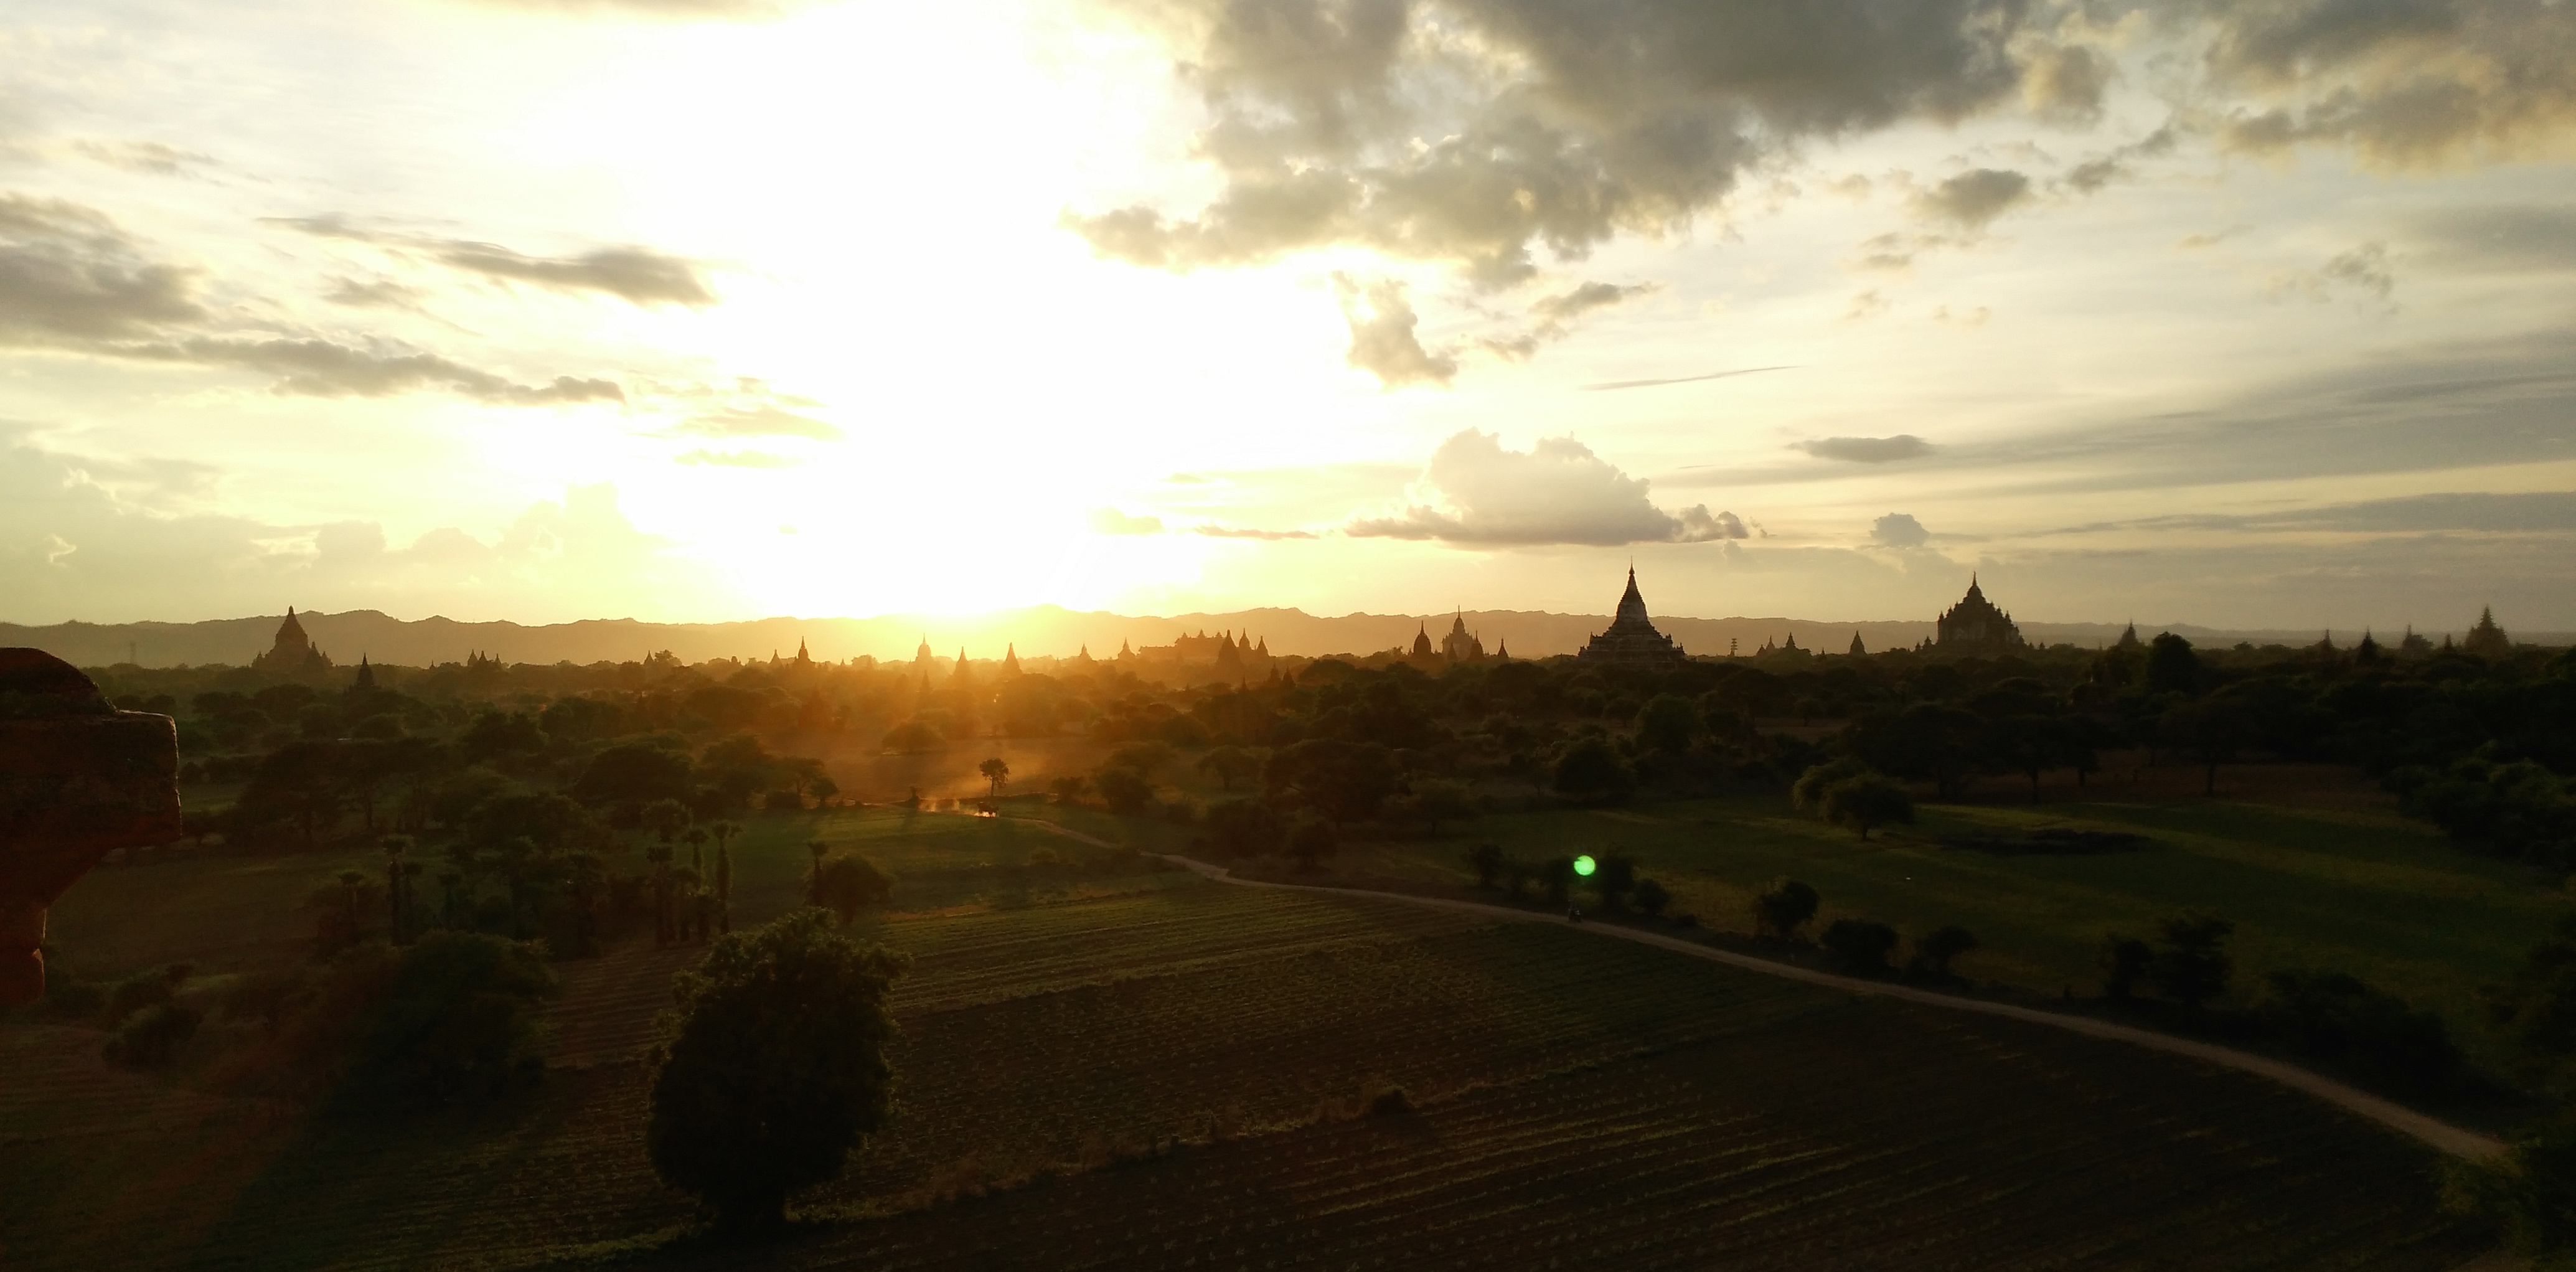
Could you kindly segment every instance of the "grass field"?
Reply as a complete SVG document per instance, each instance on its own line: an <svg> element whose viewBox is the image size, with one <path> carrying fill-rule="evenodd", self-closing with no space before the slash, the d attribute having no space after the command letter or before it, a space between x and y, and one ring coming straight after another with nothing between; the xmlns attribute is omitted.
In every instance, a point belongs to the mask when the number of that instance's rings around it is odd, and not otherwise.
<svg viewBox="0 0 2576 1272"><path fill-rule="evenodd" d="M2039 1028L1839 995L1547 925L1503 924L1379 903L1232 889L1004 820L841 813L755 819L737 845L737 925L795 905L810 839L861 849L899 876L895 904L855 929L917 960L897 989L899 1113L839 1184L804 1201L810 1221L764 1263L778 1267L1754 1266L2451 1268L2478 1251L2481 1237L2436 1213L2427 1150L2304 1098L2227 1071ZM630 945L562 969L550 1078L524 1096L465 1114L402 1120L324 1119L274 1103L210 1096L100 1065L96 1032L18 1017L0 1030L0 1262L6 1268L507 1268L575 1264L739 1266L678 1240L690 1207L654 1181L641 1148L647 1072L636 1060L675 971L697 955ZM335 862L265 863L206 856L92 878L66 898L81 949L129 951L146 961L292 949L304 928L290 898ZM1372 1118L1336 1111L1389 1083L1406 1089L1414 1111Z"/></svg>
<svg viewBox="0 0 2576 1272"><path fill-rule="evenodd" d="M2480 987L2504 982L2569 904L2556 884L2519 865L2462 854L2430 828L2378 807L2193 800L1922 806L1918 825L1875 832L1869 841L1797 814L1781 796L1755 796L1493 815L1449 829L1440 839L1348 844L1319 880L1465 893L1474 877L1460 856L1469 844L1491 841L1524 858L1623 850L1674 893L1673 912L1692 912L1710 929L1750 931L1749 897L1783 874L1809 881L1824 897L1816 928L1840 916L1877 919L1912 934L1956 922L1982 943L1957 964L1961 974L2048 995L2098 993L2097 954L2110 931L2151 937L2157 918L2194 908L2235 920L2236 981L2228 1002L2250 1002L2272 970L2311 969L2344 971L2445 1015L2473 1059L2494 1063L2504 1052L2475 1005ZM2049 826L2134 832L2149 841L2142 850L2077 856L2003 855L1942 847L1942 837Z"/></svg>

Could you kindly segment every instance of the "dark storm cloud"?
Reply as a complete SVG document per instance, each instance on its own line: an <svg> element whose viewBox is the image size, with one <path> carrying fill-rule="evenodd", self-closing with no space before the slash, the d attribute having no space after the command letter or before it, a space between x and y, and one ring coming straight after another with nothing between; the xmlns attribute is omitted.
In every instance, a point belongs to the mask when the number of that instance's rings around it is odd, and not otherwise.
<svg viewBox="0 0 2576 1272"><path fill-rule="evenodd" d="M274 222L316 236L359 241L417 254L451 269L566 292L594 292L614 296L642 307L673 304L696 308L716 304L718 298L706 285L697 262L639 247L604 248L569 257L536 257L490 243L379 232L360 228L334 217L280 218Z"/></svg>
<svg viewBox="0 0 2576 1272"><path fill-rule="evenodd" d="M1481 284L1510 285L1532 275L1532 246L1577 259L1621 230L1655 232L1684 223L1730 193L1747 170L1790 153L1799 143L1917 120L1953 121L2006 100L2022 83L2015 50L2033 42L2019 0L1184 0L1146 6L1164 31L1184 31L1174 52L1212 112L1198 149L1224 173L1225 190L1198 213L1175 217L1140 206L1064 218L1102 254L1169 270L1257 262L1323 243L1361 243L1398 256L1454 263Z"/></svg>
<svg viewBox="0 0 2576 1272"><path fill-rule="evenodd" d="M1818 458L1864 464L1881 464L1921 458L1933 454L1936 448L1920 437L1908 433L1886 437L1833 437L1793 443L1792 448Z"/></svg>

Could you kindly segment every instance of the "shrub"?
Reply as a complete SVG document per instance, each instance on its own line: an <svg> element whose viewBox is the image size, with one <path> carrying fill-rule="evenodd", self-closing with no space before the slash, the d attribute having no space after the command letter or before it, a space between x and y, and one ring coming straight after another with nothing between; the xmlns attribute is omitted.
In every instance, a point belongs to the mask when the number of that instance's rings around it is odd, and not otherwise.
<svg viewBox="0 0 2576 1272"><path fill-rule="evenodd" d="M861 947L829 929L826 915L809 909L717 941L700 967L674 979L676 1007L657 1052L646 1141L655 1171L672 1186L697 1195L716 1212L720 1230L757 1229L780 1223L789 1194L839 1177L849 1153L888 1116L892 1071L884 1052L896 1029L886 1001L890 984L908 964L880 947Z"/></svg>
<svg viewBox="0 0 2576 1272"><path fill-rule="evenodd" d="M1638 911L1649 918L1659 917L1670 902L1670 894L1664 886L1652 879L1642 879L1636 883L1633 895L1633 904Z"/></svg>
<svg viewBox="0 0 2576 1272"><path fill-rule="evenodd" d="M790 790L776 790L766 794L763 801L764 807L771 811L801 811L804 807L804 797L797 792Z"/></svg>
<svg viewBox="0 0 2576 1272"><path fill-rule="evenodd" d="M1551 905L1562 906L1569 904L1571 889L1576 878L1571 857L1559 855L1538 864L1536 871L1536 878Z"/></svg>
<svg viewBox="0 0 2576 1272"><path fill-rule="evenodd" d="M1219 801L1208 806L1202 820L1205 838L1214 852L1226 857L1259 857L1279 852L1285 843L1286 827L1278 813L1265 802L1239 798Z"/></svg>
<svg viewBox="0 0 2576 1272"><path fill-rule="evenodd" d="M2142 940L2113 933L2107 938L2096 963L2101 970L2105 997L2117 1001L2126 1001L2132 997L2136 983L2145 973L2153 957L2153 950Z"/></svg>
<svg viewBox="0 0 2576 1272"><path fill-rule="evenodd" d="M1539 873L1539 867L1523 858L1507 856L1503 861L1500 874L1508 895L1515 900L1523 898L1529 885L1535 880Z"/></svg>
<svg viewBox="0 0 2576 1272"><path fill-rule="evenodd" d="M1491 889L1504 868L1504 855L1499 845L1488 843L1469 848L1462 855L1462 859L1477 875L1476 887L1480 889Z"/></svg>
<svg viewBox="0 0 2576 1272"><path fill-rule="evenodd" d="M2443 1199L2447 1209L2485 1216L2504 1232L2509 1249L2540 1267L2564 1267L2576 1250L2576 1106L2567 1105L2514 1135L2501 1155L2480 1159L2455 1159L2446 1163Z"/></svg>
<svg viewBox="0 0 2576 1272"><path fill-rule="evenodd" d="M104 1023L113 1028L121 1025L130 1017L149 1008L173 1003L178 988L192 975L192 965L181 963L139 973L120 981L107 992L105 999Z"/></svg>
<svg viewBox="0 0 2576 1272"><path fill-rule="evenodd" d="M1141 811L1153 800L1153 788L1146 779L1131 769L1104 767L1092 780L1108 810L1121 815L1133 815Z"/></svg>
<svg viewBox="0 0 2576 1272"><path fill-rule="evenodd" d="M201 1019L198 1013L182 1004L165 1000L142 1008L127 1016L107 1041L101 1053L108 1061L140 1068L159 1068L167 1065L185 1043L195 1035Z"/></svg>
<svg viewBox="0 0 2576 1272"><path fill-rule="evenodd" d="M1799 928L1812 919L1820 904L1820 896L1813 887L1801 881L1785 878L1775 882L1772 887L1754 898L1751 904L1757 935L1765 935L1784 940L1793 938Z"/></svg>
<svg viewBox="0 0 2576 1272"><path fill-rule="evenodd" d="M1831 824L1855 829L1864 841L1876 826L1898 823L1911 824L1915 816L1911 796L1902 784L1874 771L1856 759L1846 758L1808 769L1792 786L1793 801L1800 809L1813 813Z"/></svg>
<svg viewBox="0 0 2576 1272"><path fill-rule="evenodd" d="M1977 948L1976 938L1964 928L1957 925L1946 925L1930 933L1916 936L1913 941L1914 952L1908 963L1907 971L1917 976L1938 981L1947 981L1953 978L1952 963L1955 958Z"/></svg>
<svg viewBox="0 0 2576 1272"><path fill-rule="evenodd" d="M1589 802L1609 800L1625 795L1634 787L1633 775L1614 749L1600 738L1587 738L1572 744L1560 758L1555 771L1553 784L1556 791L1573 799Z"/></svg>
<svg viewBox="0 0 2576 1272"><path fill-rule="evenodd" d="M1319 818L1307 817L1299 820L1289 833L1287 843L1288 854L1297 861L1300 870L1313 871L1321 860L1335 855L1338 847L1337 837L1331 825Z"/></svg>
<svg viewBox="0 0 2576 1272"><path fill-rule="evenodd" d="M1049 789L1056 803L1063 805L1078 805L1091 788L1090 779L1078 774L1059 777L1052 780Z"/></svg>
<svg viewBox="0 0 2576 1272"><path fill-rule="evenodd" d="M844 927L851 922L860 908L889 901L894 878L865 857L852 853L842 853L827 858L817 866L809 882L809 905L837 912Z"/></svg>
<svg viewBox="0 0 2576 1272"><path fill-rule="evenodd" d="M2232 959L2219 947L2235 928L2231 921L2194 913L2189 913L2164 920L2161 926L2165 948L2158 950L2145 971L2161 995L2182 1005L2187 1012L2223 991L2232 973Z"/></svg>
<svg viewBox="0 0 2576 1272"><path fill-rule="evenodd" d="M1846 918L1837 920L1828 926L1821 938L1821 944L1835 955L1846 969L1863 974L1883 974L1888 970L1887 959L1897 946L1899 938L1895 930L1887 924Z"/></svg>
<svg viewBox="0 0 2576 1272"><path fill-rule="evenodd" d="M2262 1005L2263 1016L2310 1056L2346 1064L2374 1084L2415 1095L2439 1090L2458 1073L2463 1060L2438 1013L2414 1010L2403 999L2376 991L2355 977L2340 973L2278 972L2269 977L2272 996Z"/></svg>
<svg viewBox="0 0 2576 1272"><path fill-rule="evenodd" d="M393 1106L435 1104L494 1093L535 1074L542 1065L536 1051L536 1005L560 993L540 944L512 942L493 935L435 931L400 954L385 994L360 1019L344 1098L362 1104Z"/></svg>

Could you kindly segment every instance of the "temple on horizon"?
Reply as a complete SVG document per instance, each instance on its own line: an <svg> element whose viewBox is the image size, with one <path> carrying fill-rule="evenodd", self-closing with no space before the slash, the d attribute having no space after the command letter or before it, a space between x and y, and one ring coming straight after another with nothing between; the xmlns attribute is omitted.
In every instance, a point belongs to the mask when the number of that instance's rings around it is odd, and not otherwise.
<svg viewBox="0 0 2576 1272"><path fill-rule="evenodd" d="M334 665L328 655L313 645L291 605L268 651L253 658L251 665L256 670L292 676L329 671Z"/></svg>
<svg viewBox="0 0 2576 1272"><path fill-rule="evenodd" d="M1687 660L1684 651L1667 636L1656 629L1651 622L1631 566L1625 590L1609 628L1591 638L1577 656L1580 660L1616 664L1647 665L1677 663Z"/></svg>
<svg viewBox="0 0 2576 1272"><path fill-rule="evenodd" d="M2019 650L2029 648L2013 620L1985 597L1973 573L1971 585L1961 602L1938 617L1936 647L1955 652L1979 650Z"/></svg>

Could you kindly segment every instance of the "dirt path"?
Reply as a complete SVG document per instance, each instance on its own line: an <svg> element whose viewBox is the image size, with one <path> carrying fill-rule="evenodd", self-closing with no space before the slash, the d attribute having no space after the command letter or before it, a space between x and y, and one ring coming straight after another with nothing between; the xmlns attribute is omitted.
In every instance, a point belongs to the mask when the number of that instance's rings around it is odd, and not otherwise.
<svg viewBox="0 0 2576 1272"><path fill-rule="evenodd" d="M1746 970L1846 992L1898 999L1940 1008L1999 1016L2133 1044L2239 1069L2296 1089L2383 1124L2457 1157L2482 1159L2503 1151L2501 1142L2279 1060L2217 1045L2085 1017L1962 997L1907 986L1843 976L1722 950L1692 941L1614 924L1586 923L1579 930L1648 945ZM1505 921L1562 924L1567 921L1551 914L1468 901L1361 889L1237 879L1229 869L1173 854L1149 854L1184 866L1210 879L1236 886L1348 896L1478 915ZM1063 835L1107 849L1121 847L1053 823L1024 819Z"/></svg>

